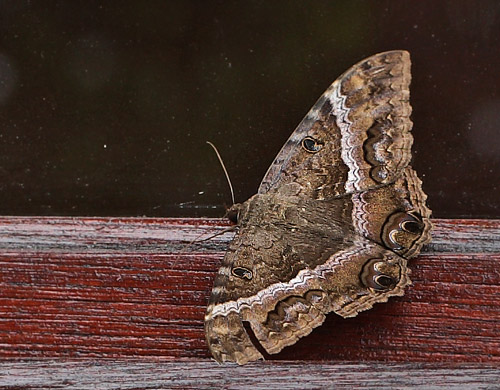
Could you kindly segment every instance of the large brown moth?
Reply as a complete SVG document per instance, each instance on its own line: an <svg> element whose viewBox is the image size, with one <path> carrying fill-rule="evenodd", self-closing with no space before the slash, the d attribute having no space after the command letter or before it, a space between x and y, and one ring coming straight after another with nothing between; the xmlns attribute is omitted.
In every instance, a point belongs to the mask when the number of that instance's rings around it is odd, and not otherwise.
<svg viewBox="0 0 500 390"><path fill-rule="evenodd" d="M412 139L409 101L410 57L407 51L390 51L371 56L352 67L335 81L319 99L289 138L275 159L261 183L257 194L243 203L231 207L237 215L238 230L230 245L215 280L205 319L206 341L215 359L220 362L230 361L243 364L263 357L245 330L244 323L248 323L258 342L269 354L275 354L308 334L323 322L326 314L332 311L343 317L353 317L392 296L401 296L410 281L406 260L418 254L422 246L430 240L430 210L424 205L427 197L421 188L421 182L410 165Z"/></svg>

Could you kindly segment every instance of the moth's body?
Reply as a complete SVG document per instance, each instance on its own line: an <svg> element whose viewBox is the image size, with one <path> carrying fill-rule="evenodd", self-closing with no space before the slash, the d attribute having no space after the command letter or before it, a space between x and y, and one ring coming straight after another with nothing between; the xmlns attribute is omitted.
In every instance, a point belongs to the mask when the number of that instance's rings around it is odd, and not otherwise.
<svg viewBox="0 0 500 390"><path fill-rule="evenodd" d="M241 364L263 357L251 341L243 325L243 320L249 323L259 343L269 353L276 353L306 335L323 322L326 314L331 311L348 318L378 302L385 302L391 296L403 294L405 286L410 283L406 259L417 254L423 244L430 239L430 211L425 205L425 195L421 189L421 182L408 164L411 157L410 148L412 142L408 85L410 77L408 52L395 51L376 55L356 65L337 80L318 101L287 142L264 178L257 194L237 207L239 231L230 245L215 281L205 320L207 342L214 357L219 361L235 361Z"/></svg>

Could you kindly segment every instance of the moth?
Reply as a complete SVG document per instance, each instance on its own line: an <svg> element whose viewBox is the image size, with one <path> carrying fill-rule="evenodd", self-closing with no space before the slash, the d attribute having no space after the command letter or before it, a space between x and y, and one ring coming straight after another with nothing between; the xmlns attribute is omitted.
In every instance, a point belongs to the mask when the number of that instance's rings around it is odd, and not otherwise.
<svg viewBox="0 0 500 390"><path fill-rule="evenodd" d="M308 334L323 322L327 313L334 312L343 317L353 317L392 296L401 296L410 281L407 260L418 254L431 237L430 209L426 207L426 196L421 187L421 182L410 165L412 143L409 92L411 62L409 52L397 50L376 54L356 64L336 80L319 99L288 139L267 172L256 194L242 204L235 204L230 211L236 218L238 230L228 249L215 279L205 318L206 341L213 356L218 362L234 362L241 364L263 358L244 326L250 327L255 341L270 354L275 354Z"/></svg>

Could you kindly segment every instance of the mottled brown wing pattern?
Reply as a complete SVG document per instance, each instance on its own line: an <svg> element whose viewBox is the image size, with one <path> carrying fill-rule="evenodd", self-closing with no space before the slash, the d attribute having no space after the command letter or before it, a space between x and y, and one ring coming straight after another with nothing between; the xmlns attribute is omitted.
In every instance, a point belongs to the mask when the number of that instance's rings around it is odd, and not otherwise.
<svg viewBox="0 0 500 390"><path fill-rule="evenodd" d="M352 204L352 222L354 230L359 234L407 258L417 255L421 249L430 239L430 233L432 226L430 220L431 211L427 207L425 203L427 197L421 187L421 181L412 168L408 166L397 180L390 185L379 187L374 189L353 194L351 198Z"/></svg>
<svg viewBox="0 0 500 390"><path fill-rule="evenodd" d="M238 298L213 302L208 311L206 323L207 341L214 357L220 362L233 361L242 364L263 357L250 340L243 324L248 322L259 344L270 354L277 353L287 346L294 344L298 339L307 335L316 327L322 324L327 313L333 311L344 317L352 317L361 311L369 309L377 302L386 302L389 297L403 294L405 286L410 283L405 259L361 237L352 237L353 241L339 246L323 263L311 268L307 267L300 270L285 282L275 282L264 287L254 294L244 294ZM378 274L392 276L390 288L382 288L372 283L374 269ZM250 260L245 266L252 267ZM382 264L385 269L376 269ZM367 276L360 276L364 271Z"/></svg>
<svg viewBox="0 0 500 390"><path fill-rule="evenodd" d="M231 361L243 364L263 357L245 329L247 323L261 347L269 353L276 353L305 336L324 321L326 314L332 311L344 317L352 317L380 302L386 302L390 296L403 295L405 286L411 283L408 276L407 259L418 254L422 246L430 240L430 211L425 204L426 196L414 171L408 166L412 142L408 85L410 64L408 52L393 51L375 55L357 64L338 79L320 99L288 140L263 180L258 193L238 207L238 232L231 243L215 280L205 319L205 331L208 345L217 362Z"/></svg>
<svg viewBox="0 0 500 390"><path fill-rule="evenodd" d="M243 204L239 217L240 230L228 249L215 280L207 312L205 325L208 345L217 361L235 361L242 364L260 355L255 347L251 348L250 340L244 329L243 321L247 321L262 345L269 345L276 340L277 334L267 341L263 333L275 328L269 328L268 314L275 310L279 313L282 306L291 299L313 299L312 295L301 298L296 295L308 292L300 290L302 283L300 273L325 263L332 253L336 253L347 245L352 245L353 233L349 225L342 222L350 217L348 211L343 209L348 200L341 199L333 203L324 202L292 196L281 196L278 201L272 194L256 195ZM320 324L319 318L325 318L323 313L316 312L316 326ZM303 328L292 321L288 325L298 329ZM230 328L227 321L231 321L236 328ZM301 313L301 320L305 320L306 313ZM284 303L277 305L282 298ZM288 340L287 345L294 343ZM315 245L310 245L313 239ZM337 217L331 218L332 213Z"/></svg>
<svg viewBox="0 0 500 390"><path fill-rule="evenodd" d="M410 61L408 51L392 51L375 55L358 63L336 80L319 99L290 137L270 167L259 187L259 193L264 193L275 187L288 182L299 182L302 186L304 195L324 199L352 192L360 191L394 182L408 164L411 157L410 149L413 141L410 131L412 126L410 119L411 107L409 103ZM329 153L315 153L314 149L327 149Z"/></svg>

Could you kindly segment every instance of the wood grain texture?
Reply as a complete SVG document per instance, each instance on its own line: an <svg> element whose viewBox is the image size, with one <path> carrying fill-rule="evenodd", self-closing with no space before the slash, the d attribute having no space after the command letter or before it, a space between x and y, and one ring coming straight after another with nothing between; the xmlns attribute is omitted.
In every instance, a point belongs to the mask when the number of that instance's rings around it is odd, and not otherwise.
<svg viewBox="0 0 500 390"><path fill-rule="evenodd" d="M3 359L36 358L118 358L131 357L176 359L181 358L209 358L204 339L203 316L214 277L232 233L226 233L205 242L189 243L194 239L222 231L230 225L220 220L115 218L49 218L1 217L0 222L0 355ZM478 362L498 364L500 359L500 221L468 220L435 220L434 238L423 254L410 261L413 284L404 295L347 321L331 313L324 325L293 346L286 349L271 359L382 362Z"/></svg>
<svg viewBox="0 0 500 390"><path fill-rule="evenodd" d="M318 362L314 363L294 362L257 362L241 367L230 365L220 366L212 362L205 361L153 362L132 360L104 361L60 361L47 361L9 362L0 365L0 387L11 389L24 389L28 388L77 390L144 389L304 389L393 389L422 388L427 390L450 389L496 389L500 378L498 368L473 365L434 365L386 364L374 363L350 364Z"/></svg>

